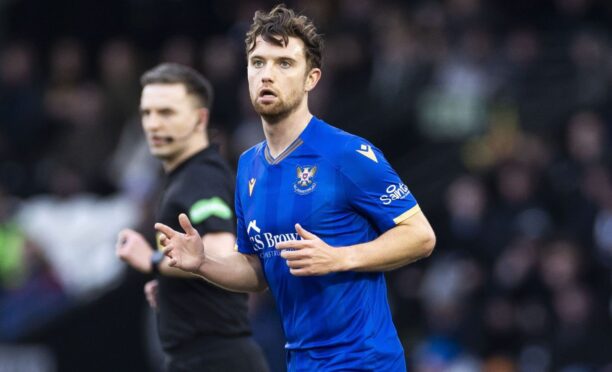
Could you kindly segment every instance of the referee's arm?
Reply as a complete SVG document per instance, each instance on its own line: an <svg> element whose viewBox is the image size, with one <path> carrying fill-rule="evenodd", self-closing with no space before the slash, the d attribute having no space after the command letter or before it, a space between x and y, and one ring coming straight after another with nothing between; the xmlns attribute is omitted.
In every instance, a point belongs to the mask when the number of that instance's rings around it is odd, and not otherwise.
<svg viewBox="0 0 612 372"><path fill-rule="evenodd" d="M154 249L139 232L131 229L123 229L118 236L116 247L116 255L122 260L138 271L147 274L158 272L165 276L169 276L185 278L193 278L193 274L174 268L169 265L169 260L164 256L158 263L154 258ZM226 233L232 236L234 234Z"/></svg>

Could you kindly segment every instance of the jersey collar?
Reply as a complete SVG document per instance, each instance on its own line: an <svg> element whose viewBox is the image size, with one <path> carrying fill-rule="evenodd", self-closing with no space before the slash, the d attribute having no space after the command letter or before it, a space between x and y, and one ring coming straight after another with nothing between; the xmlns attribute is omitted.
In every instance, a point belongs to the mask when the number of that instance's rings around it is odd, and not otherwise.
<svg viewBox="0 0 612 372"><path fill-rule="evenodd" d="M278 164L292 153L299 147L304 143L304 139L306 135L311 129L318 120L314 115L307 125L299 136L282 152L275 158L270 154L269 147L267 146L267 142L265 142L264 147L264 157L266 161L269 165L274 165Z"/></svg>

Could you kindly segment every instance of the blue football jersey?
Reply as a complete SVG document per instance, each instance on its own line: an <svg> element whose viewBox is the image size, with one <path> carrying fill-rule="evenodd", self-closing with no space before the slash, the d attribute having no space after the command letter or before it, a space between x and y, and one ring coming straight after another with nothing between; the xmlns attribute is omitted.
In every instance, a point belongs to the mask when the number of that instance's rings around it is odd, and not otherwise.
<svg viewBox="0 0 612 372"><path fill-rule="evenodd" d="M377 148L363 138L344 132L314 117L303 132L282 154L273 159L265 142L256 145L241 156L238 167L236 190L237 242L238 250L245 254L257 254L282 319L288 350L294 351L295 359L288 364L298 363L300 370L354 370L401 371L405 369L403 351L391 318L384 275L379 272L341 272L322 276L296 277L291 274L285 260L275 248L277 242L300 239L293 226L298 223L333 247L347 246L371 241L403 220L419 212L419 207L411 193Z"/></svg>

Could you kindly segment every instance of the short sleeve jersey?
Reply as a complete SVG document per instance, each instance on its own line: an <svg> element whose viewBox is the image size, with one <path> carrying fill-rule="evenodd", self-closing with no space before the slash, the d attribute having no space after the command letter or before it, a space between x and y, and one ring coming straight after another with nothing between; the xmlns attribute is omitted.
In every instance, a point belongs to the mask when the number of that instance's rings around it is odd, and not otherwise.
<svg viewBox="0 0 612 372"><path fill-rule="evenodd" d="M371 241L397 224L419 212L419 207L411 193L377 148L363 138L344 132L314 117L301 134L280 156L272 158L264 141L243 154L239 162L236 187L237 243L239 252L258 255L266 278L283 320L288 350L324 349L328 347L357 351L362 357L341 367L349 368L366 364L377 370L388 370L388 359L397 360L403 353L391 316L387 300L384 276L381 272L341 272L322 276L296 277L290 273L286 262L275 248L275 243L300 238L293 226L298 223L333 247L345 246Z"/></svg>
<svg viewBox="0 0 612 372"><path fill-rule="evenodd" d="M201 279L192 279L176 278L160 275L158 279L159 283L159 308L158 317L160 337L164 349L171 350L180 346L201 335L247 335L251 332L247 314L247 295L222 290ZM179 231L183 231L178 222L178 215L183 212L188 215L191 222L201 235L212 232L234 232L234 215L232 210L234 186L234 175L227 163L223 160L214 147L208 147L182 163L167 176L165 187L158 209L157 220Z"/></svg>

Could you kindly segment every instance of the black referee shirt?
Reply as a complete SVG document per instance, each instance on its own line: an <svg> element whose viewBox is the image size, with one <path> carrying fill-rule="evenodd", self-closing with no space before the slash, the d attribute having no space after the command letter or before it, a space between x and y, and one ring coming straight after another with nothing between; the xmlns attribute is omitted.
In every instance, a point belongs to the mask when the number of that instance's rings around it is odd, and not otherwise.
<svg viewBox="0 0 612 372"><path fill-rule="evenodd" d="M177 278L162 275L158 277L159 284L158 301L159 305L158 320L160 337L164 350L179 349L181 345L197 337L215 335L232 336L250 335L251 331L247 315L247 295L230 292L219 288L199 278L189 279ZM166 183L157 214L157 220L179 231L183 231L178 222L178 215L183 212L188 215L193 225L201 235L211 232L235 232L235 217L233 212L234 176L231 170L214 147L208 147L185 161L167 175Z"/></svg>

